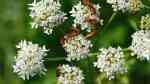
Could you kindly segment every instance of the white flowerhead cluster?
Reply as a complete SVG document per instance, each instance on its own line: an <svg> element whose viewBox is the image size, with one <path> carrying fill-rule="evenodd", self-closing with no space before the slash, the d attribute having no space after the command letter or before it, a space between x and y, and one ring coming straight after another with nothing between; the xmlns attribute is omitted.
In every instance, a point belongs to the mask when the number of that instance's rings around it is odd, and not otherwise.
<svg viewBox="0 0 150 84"><path fill-rule="evenodd" d="M150 15L148 14L146 15L141 17L141 23L140 28L143 29L150 29Z"/></svg>
<svg viewBox="0 0 150 84"><path fill-rule="evenodd" d="M58 2L53 0L42 0L38 2L35 0L34 1L32 4L29 4L30 8L29 6L29 10L31 11L30 13L30 17L34 20L31 22L32 28L36 28L41 27L44 29L44 33L48 34L48 35L52 33L54 27L55 27L63 22L65 22L63 21L67 18L65 16L66 14L60 10L61 6L62 5Z"/></svg>
<svg viewBox="0 0 150 84"><path fill-rule="evenodd" d="M133 51L132 55L137 55L137 58L141 60L147 59L145 60L150 60L150 31L148 30L142 30L135 32L132 36L132 43L130 47L128 48L132 51Z"/></svg>
<svg viewBox="0 0 150 84"><path fill-rule="evenodd" d="M99 11L100 7L97 3L97 5L93 5L96 11L96 15L93 15L90 9L82 4L80 1L78 4L74 5L71 11L70 12L71 16L74 18L74 22L73 26L77 28L78 26L82 29L80 30L86 30L87 32L91 32L91 25L87 20L86 22L86 18L91 17L92 19L96 19L96 21L101 23L101 25L103 20L100 20L99 15L100 17L100 12Z"/></svg>
<svg viewBox="0 0 150 84"><path fill-rule="evenodd" d="M120 10L124 12L128 11L131 12L135 12L140 10L141 6L141 1L139 0L107 0L107 3L111 4L114 11L119 11Z"/></svg>
<svg viewBox="0 0 150 84"><path fill-rule="evenodd" d="M129 5L128 0L107 0L107 3L111 4L114 11L122 10L124 12L128 9Z"/></svg>
<svg viewBox="0 0 150 84"><path fill-rule="evenodd" d="M67 53L67 57L66 60L68 61L77 60L77 61L81 59L86 58L90 50L90 49L92 46L91 42L88 40L82 35L79 35L72 37L65 41L65 43L63 45L64 48Z"/></svg>
<svg viewBox="0 0 150 84"><path fill-rule="evenodd" d="M41 47L40 48L38 44L33 44L32 42L28 41L24 41L26 40L22 41L16 46L18 50L17 55L15 58L15 65L13 65L14 72L18 74L20 77L21 78L25 80L25 79L29 80L29 78L35 76L36 74L43 75L45 74L45 71L47 71L45 67L44 66L44 61L43 59L45 55L46 57L46 53L48 50L44 47L46 46Z"/></svg>
<svg viewBox="0 0 150 84"><path fill-rule="evenodd" d="M83 79L84 81L84 76L82 71L78 68L73 66L65 65L63 65L59 68L60 72L59 70L60 73L58 79L57 84L84 84Z"/></svg>
<svg viewBox="0 0 150 84"><path fill-rule="evenodd" d="M129 11L132 12L136 12L140 10L142 6L142 4L141 0L129 0Z"/></svg>
<svg viewBox="0 0 150 84"><path fill-rule="evenodd" d="M96 57L98 58L96 63L95 61L94 63L94 67L97 67L98 68L100 72L104 72L109 80L113 79L116 77L114 76L118 74L122 74L126 72L127 72L127 68L125 66L125 62L124 55L121 48L119 46L116 50L116 48L109 47L108 49L104 48L100 49L100 54Z"/></svg>

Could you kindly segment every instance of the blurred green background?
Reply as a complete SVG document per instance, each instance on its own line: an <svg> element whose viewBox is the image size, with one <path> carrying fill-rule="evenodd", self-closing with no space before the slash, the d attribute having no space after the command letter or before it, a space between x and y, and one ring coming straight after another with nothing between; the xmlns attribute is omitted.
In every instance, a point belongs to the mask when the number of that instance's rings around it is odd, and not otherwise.
<svg viewBox="0 0 150 84"><path fill-rule="evenodd" d="M25 81L17 77L17 75L13 72L12 68L14 56L16 55L16 50L15 45L21 40L26 39L42 45L46 45L50 50L49 54L48 52L48 57L51 58L63 57L66 55L63 49L59 43L59 38L64 34L59 32L61 31L56 31L50 36L44 34L39 30L31 29L29 23L31 20L29 16L28 5L26 5L30 3L34 0L0 0L0 84L56 84L56 68L57 64L68 63L64 61L59 61L45 62L45 64L48 70L46 76L39 77L35 77L30 80ZM89 39L91 39L93 44L94 44L94 49L93 47L92 52L94 52L98 51L98 48L111 46L116 47L119 45L124 48L128 47L131 43L131 34L135 32L133 28L138 28L140 20L140 16L150 12L150 10L144 9L143 8L140 12L135 14L119 13L117 15L113 21L108 27L104 29L103 27L97 27L97 34L93 37ZM141 62L137 60L133 57L131 57L131 64L129 60L129 73L125 75L127 76L122 77L118 77L117 79L112 81L104 80L103 79L102 84L150 84L150 63L145 61ZM80 66L85 72L84 72L86 76L85 84L95 84L95 81L100 79L98 78L99 73L94 70L96 69L92 68L91 67L91 72L87 70L88 66L86 62L86 58L85 60L83 60L79 63L74 63ZM92 0L93 3L97 3L101 5L102 9L101 10L101 16L104 20L104 25L108 20L113 12L110 5L106 4L104 0ZM63 5L62 10L66 12L70 11L72 6L77 0L60 0ZM71 26L72 22L72 18L70 16L68 20L67 20L60 26L59 27L64 29L64 32L67 32L67 29ZM143 3L150 6L150 0L143 0ZM91 65L93 60L96 58L90 59Z"/></svg>

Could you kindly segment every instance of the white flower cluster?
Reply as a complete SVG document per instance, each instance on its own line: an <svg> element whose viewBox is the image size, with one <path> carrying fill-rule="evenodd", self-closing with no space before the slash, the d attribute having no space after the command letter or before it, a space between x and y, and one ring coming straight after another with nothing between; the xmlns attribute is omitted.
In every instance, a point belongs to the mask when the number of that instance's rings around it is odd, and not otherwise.
<svg viewBox="0 0 150 84"><path fill-rule="evenodd" d="M56 84L84 84L83 79L84 81L84 76L82 71L78 68L73 66L66 65L62 65L60 68L60 76L58 78L58 83Z"/></svg>
<svg viewBox="0 0 150 84"><path fill-rule="evenodd" d="M129 11L132 12L136 12L140 10L142 8L142 4L141 0L129 0Z"/></svg>
<svg viewBox="0 0 150 84"><path fill-rule="evenodd" d="M121 11L125 12L129 6L128 0L107 0L107 3L112 4L112 7L114 11L123 10Z"/></svg>
<svg viewBox="0 0 150 84"><path fill-rule="evenodd" d="M140 10L141 6L141 1L139 0L107 0L107 3L111 4L114 11L116 11L120 10L124 12L128 11L131 12L135 12Z"/></svg>
<svg viewBox="0 0 150 84"><path fill-rule="evenodd" d="M142 30L135 32L132 36L132 43L130 47L128 48L133 51L132 55L137 55L137 58L142 60L147 59L145 60L150 60L150 31L148 30Z"/></svg>
<svg viewBox="0 0 150 84"><path fill-rule="evenodd" d="M92 15L92 13L89 8L81 4L83 3L79 2L78 4L74 5L71 11L70 12L71 16L74 17L74 22L73 26L76 27L80 26L81 30L85 30L89 32L91 32L91 24L87 21L86 20L87 17L90 17L97 20L97 21L102 23L103 20L100 20L98 16L100 16L100 11L99 13L100 6L98 5L94 5L94 7L96 10L96 16Z"/></svg>
<svg viewBox="0 0 150 84"><path fill-rule="evenodd" d="M46 53L48 50L44 47L46 46L41 47L40 48L38 44L33 44L32 42L24 40L25 41L21 41L16 47L20 50L18 50L17 55L15 58L15 65L13 65L14 72L18 74L20 77L21 78L25 80L26 78L27 80L31 77L35 76L36 74L43 75L45 74L45 71L47 71L43 64L44 60L43 59L45 55L46 57Z"/></svg>
<svg viewBox="0 0 150 84"><path fill-rule="evenodd" d="M148 29L149 31L150 27L150 14L146 14L146 15L141 17L141 23L140 28L143 29Z"/></svg>
<svg viewBox="0 0 150 84"><path fill-rule="evenodd" d="M127 72L127 68L125 66L125 62L124 55L121 48L119 46L116 50L116 48L109 47L108 49L104 48L100 49L100 54L96 57L98 58L97 62L94 62L94 67L97 67L98 68L100 72L104 72L109 80L114 79L116 74L122 74L126 72Z"/></svg>
<svg viewBox="0 0 150 84"><path fill-rule="evenodd" d="M65 22L63 21L67 18L65 16L66 14L60 10L61 6L62 5L58 2L53 0L42 0L38 2L35 0L34 1L32 4L29 4L30 8L29 6L29 10L32 12L30 12L30 16L33 20L33 22L31 22L32 28L36 28L41 27L44 29L44 33L48 34L48 35L52 33L54 27L55 27L63 22Z"/></svg>
<svg viewBox="0 0 150 84"><path fill-rule="evenodd" d="M65 42L63 46L67 53L67 57L66 60L68 61L77 60L77 61L81 59L86 58L90 50L90 49L92 46L91 42L88 40L82 35L77 35L79 36L75 36L70 38L66 41Z"/></svg>

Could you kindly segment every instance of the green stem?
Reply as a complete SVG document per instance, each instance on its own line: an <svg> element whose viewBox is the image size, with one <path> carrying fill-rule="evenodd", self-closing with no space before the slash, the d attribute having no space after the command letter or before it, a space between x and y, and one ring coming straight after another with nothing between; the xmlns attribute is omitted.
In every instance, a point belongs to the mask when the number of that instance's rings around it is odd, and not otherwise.
<svg viewBox="0 0 150 84"><path fill-rule="evenodd" d="M66 57L60 57L56 58L45 58L46 61L62 61L66 59ZM89 56L90 57L98 55L98 53L89 53L88 57Z"/></svg>
<svg viewBox="0 0 150 84"><path fill-rule="evenodd" d="M95 83L94 82L93 80L94 80L93 76L94 78L93 70L94 72L93 67L93 63L91 63L91 59L92 61L91 57L96 56L100 53L96 52L94 53L89 53L87 57L87 63L88 67L87 65L88 69L88 80L90 81L87 81L91 84ZM92 74L92 75L91 76L91 74Z"/></svg>
<svg viewBox="0 0 150 84"><path fill-rule="evenodd" d="M126 52L131 51L127 48L122 49L123 52Z"/></svg>
<svg viewBox="0 0 150 84"><path fill-rule="evenodd" d="M98 55L98 52L94 53L89 53L88 57L89 55L89 57Z"/></svg>
<svg viewBox="0 0 150 84"><path fill-rule="evenodd" d="M46 61L62 61L66 59L65 57L61 57L57 58L45 58Z"/></svg>
<svg viewBox="0 0 150 84"><path fill-rule="evenodd" d="M134 31L138 31L139 30L135 21L130 18L128 18L129 25L133 28Z"/></svg>
<svg viewBox="0 0 150 84"><path fill-rule="evenodd" d="M104 27L105 28L107 28L109 25L113 20L117 14L117 12L114 12L109 19L107 23Z"/></svg>
<svg viewBox="0 0 150 84"><path fill-rule="evenodd" d="M149 6L142 4L143 8L145 8L150 9L150 6Z"/></svg>
<svg viewBox="0 0 150 84"><path fill-rule="evenodd" d="M89 73L90 75L92 70L93 72L92 67L90 61L90 57L87 57L87 62L88 66L89 70L88 68L89 81L90 84L92 83L92 74L90 77Z"/></svg>

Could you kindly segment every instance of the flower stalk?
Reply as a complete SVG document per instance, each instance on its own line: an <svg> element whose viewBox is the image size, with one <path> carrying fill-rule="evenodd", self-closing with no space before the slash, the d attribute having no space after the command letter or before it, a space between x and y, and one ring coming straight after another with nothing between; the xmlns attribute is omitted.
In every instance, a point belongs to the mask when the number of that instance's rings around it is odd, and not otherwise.
<svg viewBox="0 0 150 84"><path fill-rule="evenodd" d="M107 23L104 27L105 28L107 28L114 19L117 14L117 12L114 12L109 19Z"/></svg>

